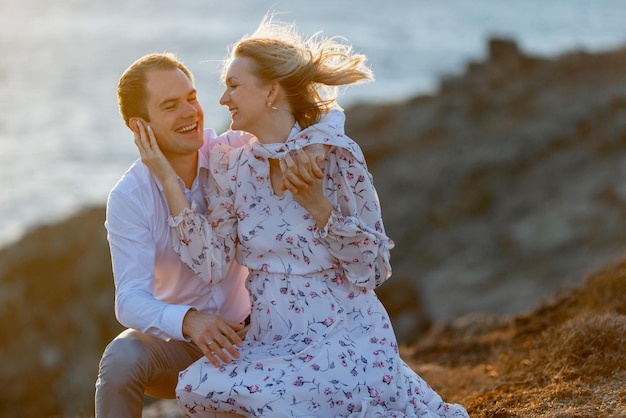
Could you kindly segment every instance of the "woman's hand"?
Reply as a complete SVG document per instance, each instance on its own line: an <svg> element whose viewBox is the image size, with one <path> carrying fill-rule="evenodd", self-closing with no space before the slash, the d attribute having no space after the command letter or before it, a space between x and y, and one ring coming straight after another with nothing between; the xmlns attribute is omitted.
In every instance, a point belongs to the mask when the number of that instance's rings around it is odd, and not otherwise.
<svg viewBox="0 0 626 418"><path fill-rule="evenodd" d="M142 161L159 180L163 184L169 179L177 180L177 175L169 162L161 151L158 145L152 129L149 125L145 126L141 121L137 121L138 132L134 133L135 143L138 149Z"/></svg>
<svg viewBox="0 0 626 418"><path fill-rule="evenodd" d="M324 228L333 209L333 207L323 193L323 173L320 166L323 159L323 155L312 155L301 149L293 150L286 154L280 162L280 166L283 177L283 188L290 190L295 200L313 216L319 228Z"/></svg>
<svg viewBox="0 0 626 418"><path fill-rule="evenodd" d="M135 143L139 151L140 155L142 161L158 179L162 186L170 208L170 213L174 216L178 215L183 209L191 207L185 195L181 185L177 174L170 163L160 149L153 132L149 125L144 126L143 122L137 121L138 132L135 132Z"/></svg>
<svg viewBox="0 0 626 418"><path fill-rule="evenodd" d="M297 193L298 189L305 189L313 182L315 178L322 179L323 173L320 166L330 146L321 144L313 144L305 147L303 156L297 160L301 167L287 166L291 170L285 170L281 164L281 169L283 173L282 184L281 186L282 190L289 190L293 193ZM296 148L288 153L293 159L297 156L300 148Z"/></svg>

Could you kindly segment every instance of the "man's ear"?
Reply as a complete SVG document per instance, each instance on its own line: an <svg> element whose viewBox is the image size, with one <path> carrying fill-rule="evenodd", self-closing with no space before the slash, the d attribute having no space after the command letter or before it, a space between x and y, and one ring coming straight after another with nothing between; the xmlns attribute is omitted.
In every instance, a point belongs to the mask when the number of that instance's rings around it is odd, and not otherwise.
<svg viewBox="0 0 626 418"><path fill-rule="evenodd" d="M142 118L140 117L132 117L130 118L129 119L129 127L134 133L138 134L140 133L139 128L137 123L140 122L143 124L144 129L148 126L147 122Z"/></svg>

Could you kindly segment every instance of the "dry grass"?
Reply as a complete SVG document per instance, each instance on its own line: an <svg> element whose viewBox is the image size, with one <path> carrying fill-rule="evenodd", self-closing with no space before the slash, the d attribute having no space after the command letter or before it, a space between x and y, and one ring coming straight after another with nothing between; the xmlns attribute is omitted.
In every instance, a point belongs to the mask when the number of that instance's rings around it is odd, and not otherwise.
<svg viewBox="0 0 626 418"><path fill-rule="evenodd" d="M626 259L591 276L582 287L559 296L527 314L510 318L466 318L433 329L415 346L404 349L403 357L448 401L462 403L473 418L538 417L555 418L626 417Z"/></svg>

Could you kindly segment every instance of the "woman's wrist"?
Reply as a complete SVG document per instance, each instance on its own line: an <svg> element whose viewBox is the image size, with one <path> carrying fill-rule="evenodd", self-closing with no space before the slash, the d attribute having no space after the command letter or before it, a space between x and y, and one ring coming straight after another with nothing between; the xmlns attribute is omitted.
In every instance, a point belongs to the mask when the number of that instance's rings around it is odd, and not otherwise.
<svg viewBox="0 0 626 418"><path fill-rule="evenodd" d="M191 207L189 202L183 190L183 187L180 180L177 175L169 176L161 182L162 187L170 208L171 215L175 216L181 213L185 209Z"/></svg>
<svg viewBox="0 0 626 418"><path fill-rule="evenodd" d="M170 190L174 190L177 188L181 188L180 180L179 180L178 176L174 174L175 175L170 175L163 179L159 178L159 180L161 184L165 191Z"/></svg>
<svg viewBox="0 0 626 418"><path fill-rule="evenodd" d="M334 208L327 199L323 199L319 207L314 208L313 211L310 212L317 224L318 228L323 229L326 225L329 219Z"/></svg>

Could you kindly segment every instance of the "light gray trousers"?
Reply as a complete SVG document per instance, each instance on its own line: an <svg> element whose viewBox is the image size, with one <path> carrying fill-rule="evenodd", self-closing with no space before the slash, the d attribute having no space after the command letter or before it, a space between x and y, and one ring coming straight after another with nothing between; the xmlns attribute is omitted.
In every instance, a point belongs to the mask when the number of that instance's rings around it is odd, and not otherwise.
<svg viewBox="0 0 626 418"><path fill-rule="evenodd" d="M135 330L128 329L117 336L106 348L100 362L95 394L95 418L141 418L144 404L144 394L157 398L175 399L175 390L179 373L203 355L195 344L176 340L165 341L156 337L147 335Z"/></svg>

